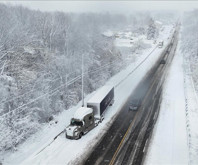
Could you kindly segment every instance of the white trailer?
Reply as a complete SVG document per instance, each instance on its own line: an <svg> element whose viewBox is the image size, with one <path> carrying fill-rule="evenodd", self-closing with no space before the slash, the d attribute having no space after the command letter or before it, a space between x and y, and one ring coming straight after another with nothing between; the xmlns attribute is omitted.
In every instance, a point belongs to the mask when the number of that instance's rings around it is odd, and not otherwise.
<svg viewBox="0 0 198 165"><path fill-rule="evenodd" d="M114 101L114 87L109 85L107 86L105 86L100 89L91 99L87 101L87 107L92 108L94 112L94 116L96 120L97 119L102 120L103 118L103 114L109 105L112 105Z"/></svg>

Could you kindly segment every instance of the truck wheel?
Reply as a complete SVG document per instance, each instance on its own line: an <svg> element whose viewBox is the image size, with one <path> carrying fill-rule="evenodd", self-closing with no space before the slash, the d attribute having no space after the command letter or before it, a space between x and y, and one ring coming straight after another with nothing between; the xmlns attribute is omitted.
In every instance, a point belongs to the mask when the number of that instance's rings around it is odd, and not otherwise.
<svg viewBox="0 0 198 165"><path fill-rule="evenodd" d="M79 135L79 140L83 135L82 131Z"/></svg>

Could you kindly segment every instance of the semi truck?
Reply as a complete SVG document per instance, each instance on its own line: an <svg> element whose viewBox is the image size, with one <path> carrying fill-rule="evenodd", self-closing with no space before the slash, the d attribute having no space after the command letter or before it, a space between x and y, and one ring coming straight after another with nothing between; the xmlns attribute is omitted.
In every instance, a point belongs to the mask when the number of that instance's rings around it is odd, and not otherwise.
<svg viewBox="0 0 198 165"><path fill-rule="evenodd" d="M70 122L70 125L66 127L66 131L65 132L66 138L71 139L80 139L83 135L87 133L95 127L101 122L103 121L104 117L105 116L103 116L107 108L113 104L114 100L114 87L109 85L106 85L99 89L95 95L88 100L85 107L81 107L75 112L73 117Z"/></svg>

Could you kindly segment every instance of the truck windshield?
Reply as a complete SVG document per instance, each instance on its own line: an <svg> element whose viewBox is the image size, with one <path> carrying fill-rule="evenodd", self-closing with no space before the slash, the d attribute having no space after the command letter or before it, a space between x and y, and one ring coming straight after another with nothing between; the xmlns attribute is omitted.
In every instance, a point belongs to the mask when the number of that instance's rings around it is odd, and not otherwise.
<svg viewBox="0 0 198 165"><path fill-rule="evenodd" d="M80 121L77 121L73 119L71 121L71 125L76 126L82 126L84 124Z"/></svg>

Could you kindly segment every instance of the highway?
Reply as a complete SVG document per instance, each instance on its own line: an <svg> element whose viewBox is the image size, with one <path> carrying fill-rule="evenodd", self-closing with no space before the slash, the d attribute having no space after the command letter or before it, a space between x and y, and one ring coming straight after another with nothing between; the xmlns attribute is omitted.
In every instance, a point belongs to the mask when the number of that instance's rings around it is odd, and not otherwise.
<svg viewBox="0 0 198 165"><path fill-rule="evenodd" d="M168 70L174 57L175 51L177 46L178 38L178 31L179 27L177 27L172 39L169 45L165 49L162 54L160 59L157 62L147 74L131 95L126 103L116 118L114 122L107 132L99 142L87 159L82 164L89 165L114 165L112 164L121 165L126 165L131 164L138 165L143 163L147 150L152 132L154 126L158 116L160 107L161 99L161 95L163 88L163 84L165 80ZM129 110L129 106L136 100L140 100L140 105L136 111ZM163 59L166 61L165 64L160 63Z"/></svg>

